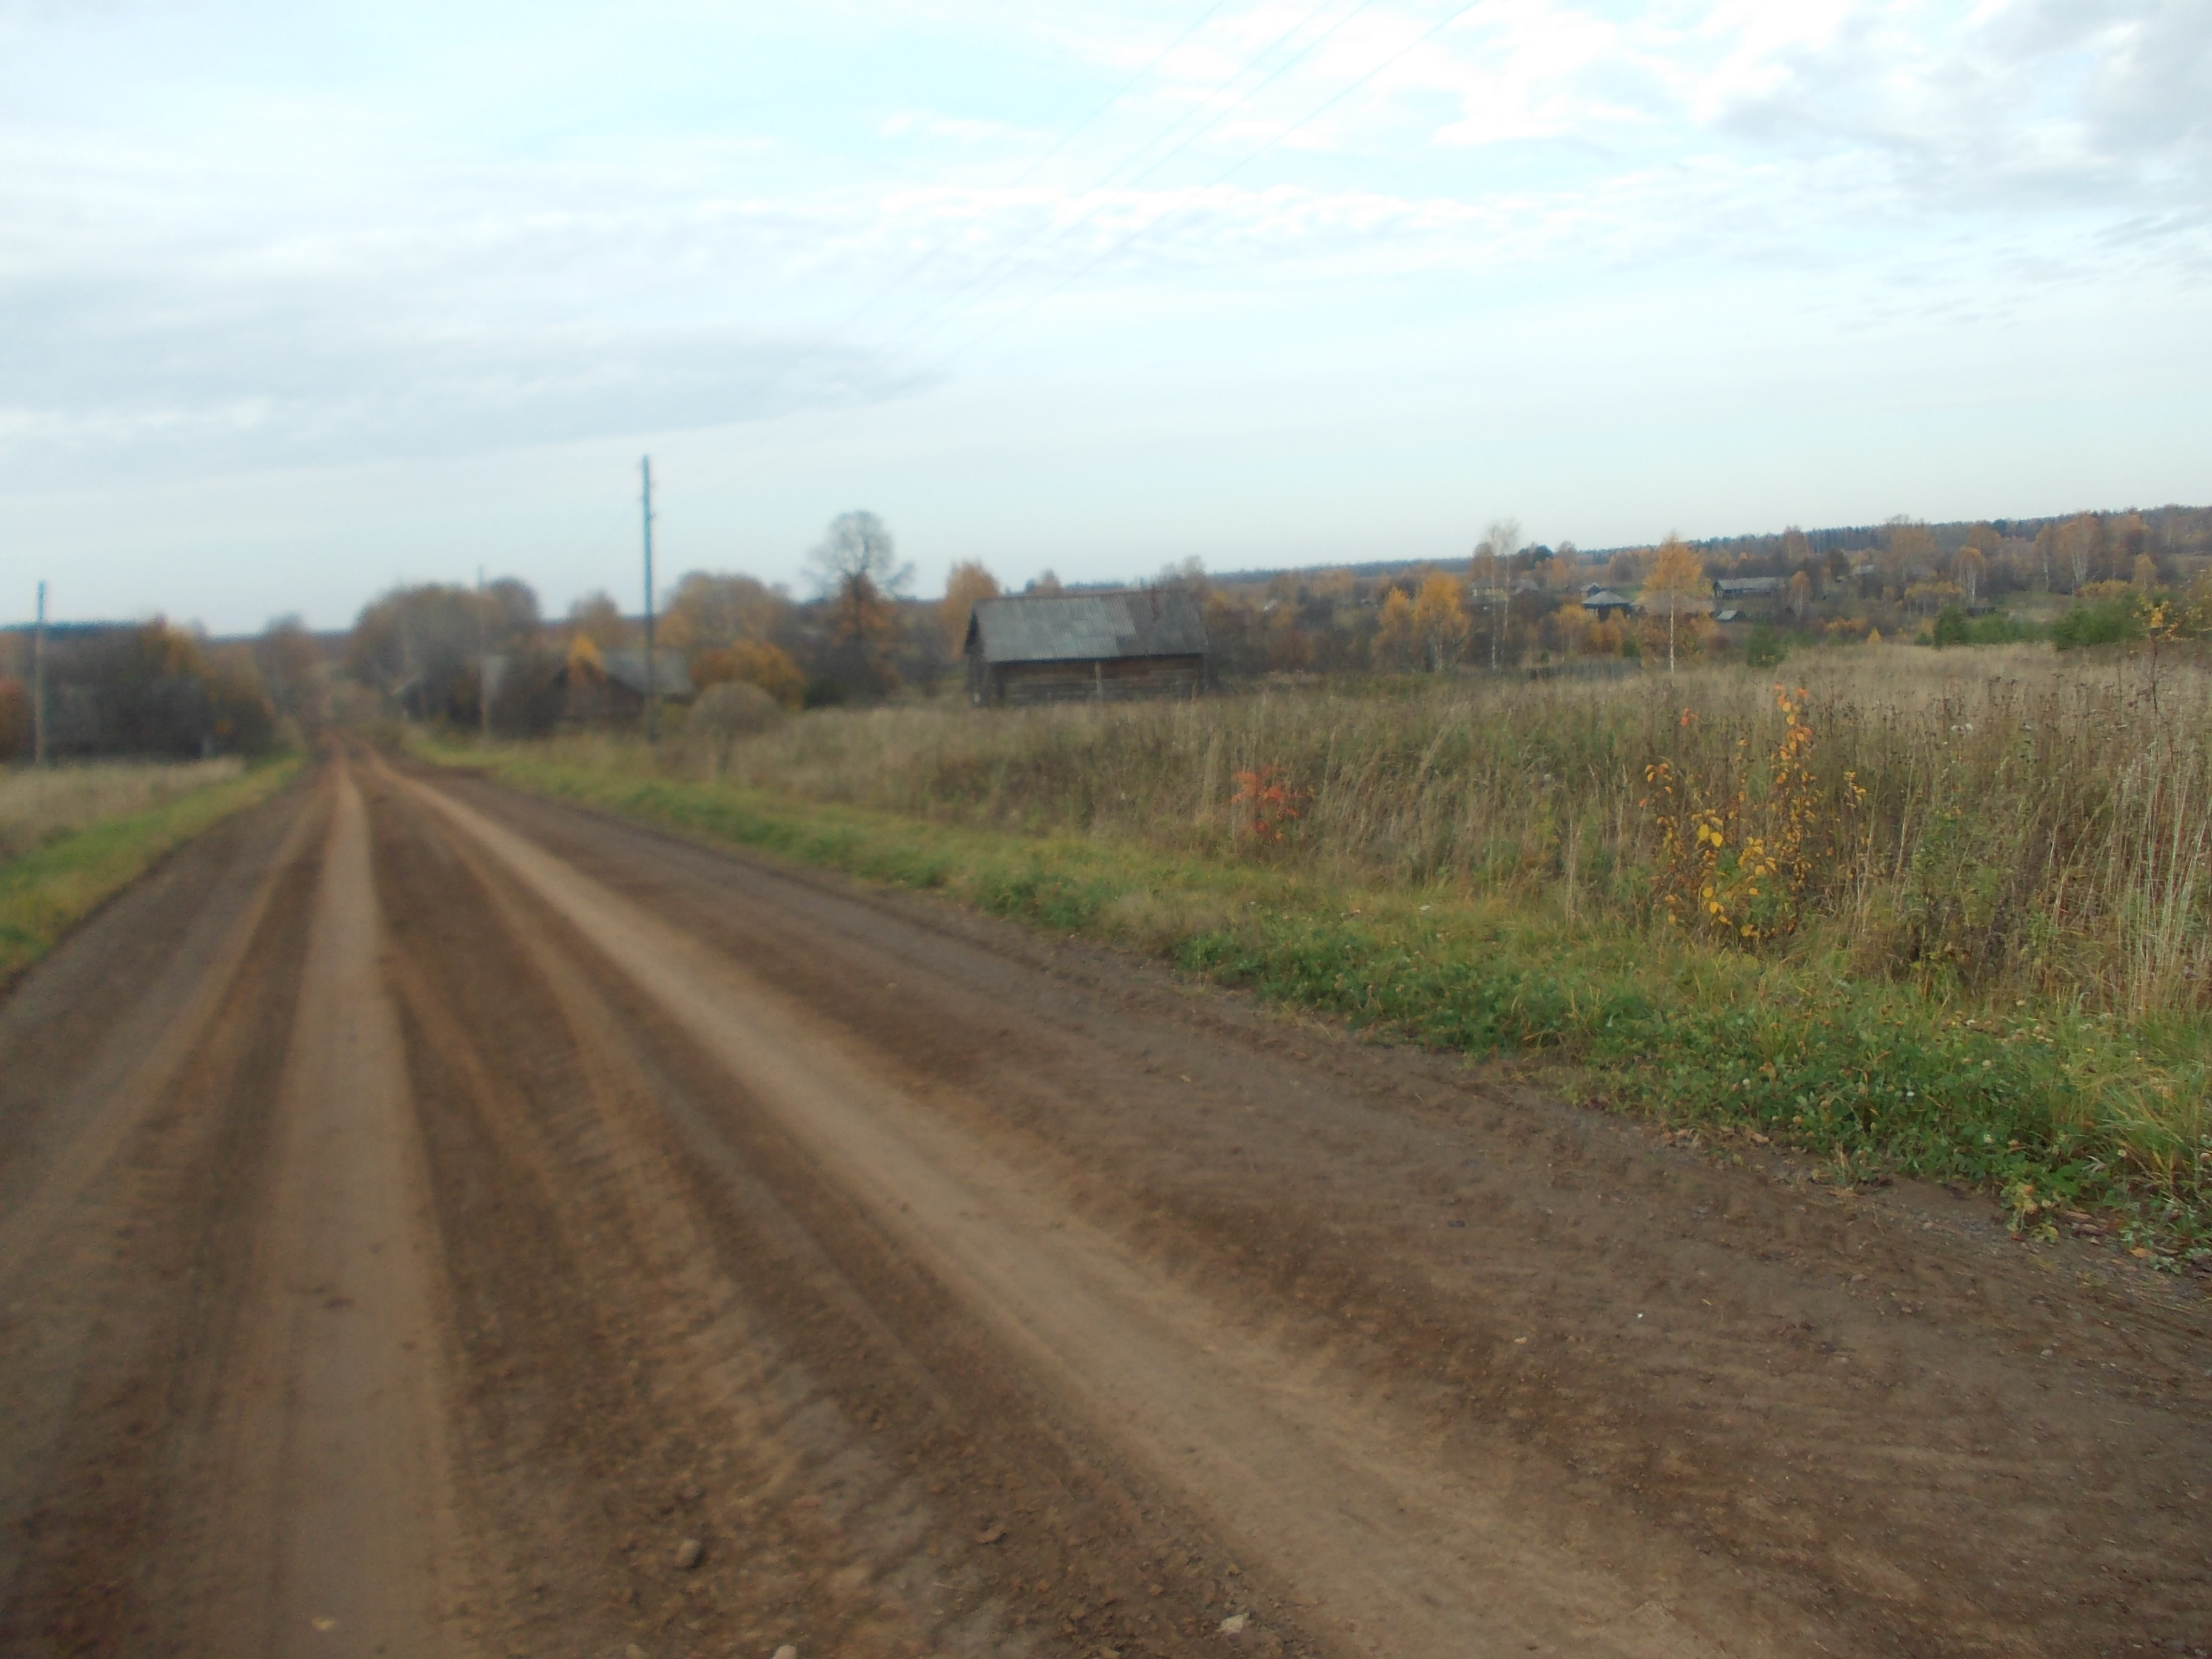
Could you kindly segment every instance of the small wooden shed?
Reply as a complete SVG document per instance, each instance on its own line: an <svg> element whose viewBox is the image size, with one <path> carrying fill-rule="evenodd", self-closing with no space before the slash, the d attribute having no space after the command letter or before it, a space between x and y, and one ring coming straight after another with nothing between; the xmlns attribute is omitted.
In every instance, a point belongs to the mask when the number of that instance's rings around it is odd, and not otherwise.
<svg viewBox="0 0 2212 1659"><path fill-rule="evenodd" d="M1192 594L1178 587L1090 594L999 598L978 602L971 613L964 646L970 697L978 705L1195 696L1203 686L1207 642L1202 617Z"/></svg>

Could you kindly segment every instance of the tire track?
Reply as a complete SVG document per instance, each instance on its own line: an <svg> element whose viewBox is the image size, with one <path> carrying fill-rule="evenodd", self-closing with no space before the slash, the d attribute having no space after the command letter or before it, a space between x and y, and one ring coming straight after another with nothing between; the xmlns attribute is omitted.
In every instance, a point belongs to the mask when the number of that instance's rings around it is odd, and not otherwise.
<svg viewBox="0 0 2212 1659"><path fill-rule="evenodd" d="M890 1533L915 1531L896 1513L865 1553L830 1537L817 1499L795 1511L824 1465L870 1462L855 1427L824 1413L726 1277L649 1124L659 1109L630 1039L561 939L408 801L380 802L380 861L410 915L394 969L412 1049L417 1104L431 1146L471 1360L470 1413L486 1518L507 1542L510 1634L516 1640L742 1639L796 1630L849 1654L912 1651L918 1632L899 1597L874 1592ZM787 1516L801 1536L790 1549L746 1549L715 1518L734 1504ZM702 1558L686 1571L671 1566L672 1547L702 1534ZM542 1565L563 1559L595 1565L558 1581ZM886 1468L855 1471L874 1489L897 1484Z"/></svg>
<svg viewBox="0 0 2212 1659"><path fill-rule="evenodd" d="M179 1576L190 1589L184 1645L190 1650L246 1654L463 1654L475 1645L457 1617L469 1582L451 1482L440 1249L411 1110L398 1020L382 976L383 936L365 806L343 758L331 768L331 813L297 988L297 1011L278 1087L265 1202L240 1300L243 1314L211 1397L212 1416L179 1457L184 1480L206 1506L198 1557Z"/></svg>
<svg viewBox="0 0 2212 1659"><path fill-rule="evenodd" d="M1025 1653L1060 1627L1179 1652L1184 1634L1218 1624L1203 1593L1150 1594L1146 1579L1176 1577L1152 1558L1174 1543L1185 1581L1209 1560L1200 1540L1170 1537L1158 1500L1069 1455L938 1289L853 1212L752 1102L562 921L419 800L395 794L380 804L380 860L404 915L397 975L417 1056L417 1100L432 1146L471 1362L470 1414L495 1524L521 1553L507 1596L514 1641L623 1636L851 1653ZM707 1546L690 1574L671 1571L667 1551L686 1532ZM595 1564L553 1583L528 1564L550 1558Z"/></svg>
<svg viewBox="0 0 2212 1659"><path fill-rule="evenodd" d="M877 1220L954 1286L1012 1354L1150 1475L1310 1595L1354 1650L1404 1655L1559 1646L1593 1654L1672 1655L1776 1651L1755 1629L1696 1633L1659 1603L1605 1571L1525 1537L1501 1509L1499 1487L1439 1469L1419 1438L1357 1409L1256 1333L1231 1330L1205 1300L1143 1272L1106 1236L1067 1218L1064 1206L944 1124L920 1115L742 970L439 791L403 785L477 844L611 960L849 1187Z"/></svg>
<svg viewBox="0 0 2212 1659"><path fill-rule="evenodd" d="M167 1463L173 1424L188 1411L191 1382L235 1317L239 1273L261 1190L266 1126L306 942L305 909L319 868L313 809L296 789L180 850L143 884L130 890L16 987L0 1018L11 1043L7 1110L46 1120L10 1138L35 1161L33 1172L10 1168L9 1214L21 1255L8 1261L0 1315L0 1650L137 1654L172 1651L157 1570L173 1492ZM117 953L145 939L161 954Z"/></svg>

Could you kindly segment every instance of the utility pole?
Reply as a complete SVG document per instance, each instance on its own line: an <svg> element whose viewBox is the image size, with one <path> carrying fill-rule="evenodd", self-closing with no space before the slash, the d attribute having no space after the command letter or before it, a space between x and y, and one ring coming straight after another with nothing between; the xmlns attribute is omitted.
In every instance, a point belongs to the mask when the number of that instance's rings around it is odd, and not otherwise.
<svg viewBox="0 0 2212 1659"><path fill-rule="evenodd" d="M488 747L490 738L490 702L491 690L489 676L488 623L485 608L485 591L483 567L479 565L477 578L477 615L479 628L479 684L480 742Z"/></svg>
<svg viewBox="0 0 2212 1659"><path fill-rule="evenodd" d="M45 664L47 582L41 580L38 583L33 656L33 764L43 767L47 760L46 678Z"/></svg>
<svg viewBox="0 0 2212 1659"><path fill-rule="evenodd" d="M657 743L657 684L654 651L655 621L653 561L653 514L650 459L648 455L641 459L644 593L644 625L646 683L646 730L648 744Z"/></svg>

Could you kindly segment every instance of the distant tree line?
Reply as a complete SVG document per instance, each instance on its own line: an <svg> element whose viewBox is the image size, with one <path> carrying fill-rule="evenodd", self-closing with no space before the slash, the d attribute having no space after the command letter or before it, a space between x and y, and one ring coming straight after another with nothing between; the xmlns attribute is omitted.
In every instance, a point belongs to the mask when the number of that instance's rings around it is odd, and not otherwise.
<svg viewBox="0 0 2212 1659"><path fill-rule="evenodd" d="M319 688L316 649L295 618L274 625L260 641L221 645L160 618L139 624L62 624L47 629L46 653L46 751L52 760L131 757L191 757L264 752L283 738L287 717L297 717ZM33 643L31 629L16 628L0 636L0 752L20 761L33 752Z"/></svg>
<svg viewBox="0 0 2212 1659"><path fill-rule="evenodd" d="M1684 543L1679 538L1595 554L1524 542L1512 520L1497 520L1460 562L1324 568L1210 579L1194 557L1162 568L1149 583L1189 591L1206 617L1213 676L1407 674L1656 654L1663 659L1770 650L1769 635L1851 640L1914 629L1938 645L2019 638L2030 630L1998 611L2009 595L2051 594L2070 606L2046 629L2061 647L2141 639L2154 642L2212 628L2212 508L2168 508L1933 526L1901 517L1880 526ZM337 648L288 616L252 640L218 642L168 623L56 626L47 632L47 735L53 757L253 754L309 732L347 696L406 717L475 726L489 682L494 728L514 736L550 732L572 708L562 683L643 643L641 620L599 592L550 620L527 583L510 576L477 588L434 583L397 587L365 606ZM876 514L854 511L834 520L808 558L811 591L802 598L743 574L694 570L676 582L659 621L656 644L681 658L692 686L751 685L788 708L939 693L955 684L973 605L1002 592L994 574L972 559L951 567L942 601L911 598L913 570ZM30 631L0 630L0 757L27 757L33 745ZM1713 584L1751 580L1759 591L1739 601L1723 599ZM1065 591L1048 571L1022 590L1037 595Z"/></svg>
<svg viewBox="0 0 2212 1659"><path fill-rule="evenodd" d="M1318 569L1210 579L1196 558L1162 568L1147 585L1182 586L1199 602L1209 631L1211 673L1225 682L1270 675L1400 675L1620 658L1676 661L1763 647L1764 632L1849 641L1946 622L1944 637L1993 638L2008 624L1977 619L2008 594L2033 591L2094 600L2100 584L2184 586L2212 555L2212 510L2165 510L1936 526L1900 518L1880 526L1692 543L1675 537L1597 554L1527 542L1512 520L1495 520L1466 557L1448 563ZM722 684L757 687L787 709L944 693L956 685L972 606L1003 591L994 574L972 559L951 567L941 601L917 600L890 529L875 514L854 511L834 520L809 556L809 591L799 596L744 574L694 569L676 581L658 616L656 646L679 656L695 690ZM643 647L642 620L602 591L548 618L527 584L508 577L483 589L431 584L396 588L363 608L343 652L344 675L393 713L471 727L482 719L481 687L494 684L489 724L504 735L543 734L574 714L562 686ZM1715 584L1751 580L1757 593L1724 599ZM1066 591L1048 571L1022 590L1032 595Z"/></svg>
<svg viewBox="0 0 2212 1659"><path fill-rule="evenodd" d="M1504 669L1603 657L1694 659L1714 653L1773 652L1786 639L1850 641L1894 635L1982 642L2022 637L2033 630L1996 613L2013 596L2045 594L2100 610L2100 623L2070 623L2060 640L2111 632L2110 617L2162 592L2179 598L2201 583L2212 558L2212 509L2168 507L2154 511L1933 526L1901 517L1876 526L1690 543L1671 535L1649 545L1595 553L1522 544L1510 520L1493 524L1465 563L1294 571L1215 579L1206 589L1206 612L1218 673L1231 678L1267 673L1413 673L1471 665Z"/></svg>
<svg viewBox="0 0 2212 1659"><path fill-rule="evenodd" d="M679 655L695 690L725 683L756 685L791 708L878 699L910 687L928 694L944 684L958 657L958 641L947 641L937 607L908 598L913 568L897 560L892 534L876 514L855 511L836 519L808 557L813 592L803 599L744 574L693 570L678 579L656 619L655 653ZM577 599L562 617L547 618L529 585L508 577L483 589L432 584L398 587L365 606L352 629L343 659L346 677L404 717L474 726L483 719L482 688L492 686L489 725L502 735L538 735L554 728L578 706L568 690L579 678L605 675L614 655L643 651L643 622L602 590Z"/></svg>

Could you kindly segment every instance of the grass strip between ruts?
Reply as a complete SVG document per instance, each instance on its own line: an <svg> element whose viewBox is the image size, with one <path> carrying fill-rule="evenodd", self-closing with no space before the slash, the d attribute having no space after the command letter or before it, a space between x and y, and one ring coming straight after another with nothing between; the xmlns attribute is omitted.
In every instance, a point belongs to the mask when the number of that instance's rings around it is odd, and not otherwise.
<svg viewBox="0 0 2212 1659"><path fill-rule="evenodd" d="M69 929L178 846L235 812L267 799L295 777L301 763L296 757L266 762L238 776L185 793L149 810L94 823L0 864L0 986L4 986L47 953Z"/></svg>
<svg viewBox="0 0 2212 1659"><path fill-rule="evenodd" d="M2004 1196L2019 1226L2042 1232L2068 1210L2095 1210L2124 1244L2166 1266L2212 1260L2205 1224L2212 1146L2201 1127L2206 1076L2193 1060L2146 1058L2138 1040L2111 1022L2042 1010L2004 1020L1966 1019L1913 986L1852 979L1837 962L1769 962L1647 933L1581 926L1442 891L1379 891L1318 882L1278 862L1181 858L1126 842L990 832L714 784L550 762L525 750L423 748L426 758L485 773L504 783L897 886L941 891L989 913L1141 947L1215 981L1470 1054L1540 1051L1572 1063L1609 1103L1662 1121L1753 1133L1816 1158L1832 1178L1850 1182L1889 1170L1988 1187Z"/></svg>

